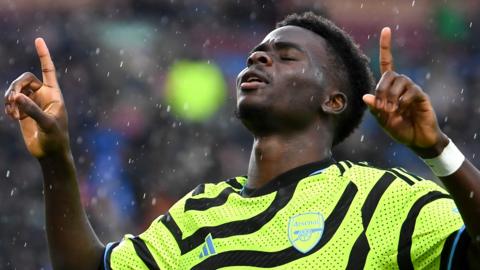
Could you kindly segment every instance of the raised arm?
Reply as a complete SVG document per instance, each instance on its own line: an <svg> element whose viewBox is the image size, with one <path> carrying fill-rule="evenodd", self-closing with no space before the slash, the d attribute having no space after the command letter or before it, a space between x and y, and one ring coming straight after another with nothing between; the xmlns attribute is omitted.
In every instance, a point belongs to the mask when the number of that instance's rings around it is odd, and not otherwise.
<svg viewBox="0 0 480 270"><path fill-rule="evenodd" d="M453 145L444 133L440 130L433 107L427 94L409 78L393 71L393 59L391 51L391 32L390 28L384 28L381 33L380 42L380 67L382 74L374 95L368 94L363 97L365 102L382 127L392 138L413 150L420 158L429 160L434 159L440 167L451 167L440 174L438 168L436 173L442 181L456 203L473 243L471 250L477 261L479 257L480 235L480 172L457 150L456 155L451 155L445 160L446 153L442 154L444 166L438 163L438 158L449 144L449 151Z"/></svg>
<svg viewBox="0 0 480 270"><path fill-rule="evenodd" d="M34 41L41 64L43 81L41 81L31 73L24 73L13 82L4 95L5 113L19 122L23 138L29 152L39 160L43 172L46 216L46 226L50 255L54 269L98 269L101 261L103 246L98 239L90 225L84 210L81 204L74 163L69 144L67 113L65 107L61 91L56 77L55 68L47 47L43 39L39 38Z"/></svg>

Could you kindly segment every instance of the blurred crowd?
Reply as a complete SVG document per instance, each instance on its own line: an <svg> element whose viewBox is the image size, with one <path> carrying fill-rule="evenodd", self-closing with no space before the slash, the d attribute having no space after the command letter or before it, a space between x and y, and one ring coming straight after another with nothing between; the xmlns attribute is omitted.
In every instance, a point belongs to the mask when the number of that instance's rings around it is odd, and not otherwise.
<svg viewBox="0 0 480 270"><path fill-rule="evenodd" d="M371 66L378 80L378 34L383 25L392 27L396 70L409 76L430 94L443 130L452 138L463 152L478 166L480 103L480 4L475 1L318 1L274 0L244 1L141 0L99 1L1 0L0 5L0 81L4 90L21 72L30 71L41 76L33 41L36 36L44 37L53 57L69 114L70 140L77 168L82 199L93 226L103 242L119 240L125 233L139 234L156 217L166 211L169 206L200 183L219 181L246 173L252 138L235 117L235 77L245 65L247 54L286 14L311 10L330 18L353 36L365 53L371 57ZM0 115L0 269L50 269L45 234L42 177L39 164L26 152L17 123ZM170 89L166 87L173 65L181 60L206 63L219 69L226 86L217 90L225 92L212 105L215 113L199 120L175 113L176 109L168 98ZM433 179L432 175L419 159L407 149L390 140L378 127L372 117L367 114L360 128L346 141L335 149L334 156L337 160L367 161L378 167L401 166L423 177Z"/></svg>

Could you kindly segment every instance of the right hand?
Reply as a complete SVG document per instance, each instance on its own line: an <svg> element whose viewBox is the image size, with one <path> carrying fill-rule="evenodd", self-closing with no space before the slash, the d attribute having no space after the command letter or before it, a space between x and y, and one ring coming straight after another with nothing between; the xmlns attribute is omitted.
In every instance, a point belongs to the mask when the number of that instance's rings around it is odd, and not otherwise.
<svg viewBox="0 0 480 270"><path fill-rule="evenodd" d="M69 153L68 123L66 111L62 94L58 84L54 65L45 42L42 38L35 39L35 47L41 63L43 82L38 79L35 75L29 72L23 74L13 81L4 96L5 109L5 113L19 122L23 138L28 150L34 157L39 158L54 155L61 155Z"/></svg>

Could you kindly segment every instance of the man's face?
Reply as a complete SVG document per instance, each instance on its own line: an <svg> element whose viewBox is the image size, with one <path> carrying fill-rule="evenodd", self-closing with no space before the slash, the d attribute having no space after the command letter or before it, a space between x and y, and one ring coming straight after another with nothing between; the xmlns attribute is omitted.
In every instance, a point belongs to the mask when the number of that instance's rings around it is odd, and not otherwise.
<svg viewBox="0 0 480 270"><path fill-rule="evenodd" d="M322 100L324 96L326 81L324 71L328 62L325 39L308 30L294 26L285 26L270 32L259 45L254 48L247 59L247 67L239 73L236 84L237 94L237 112L240 119L252 132L262 132L261 128L272 129L264 132L280 131L284 129L299 129L310 123L319 116Z"/></svg>

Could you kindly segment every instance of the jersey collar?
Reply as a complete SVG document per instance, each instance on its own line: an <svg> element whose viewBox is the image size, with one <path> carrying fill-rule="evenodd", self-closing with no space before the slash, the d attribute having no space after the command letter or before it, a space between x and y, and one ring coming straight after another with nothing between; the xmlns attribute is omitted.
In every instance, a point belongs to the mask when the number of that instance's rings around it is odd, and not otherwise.
<svg viewBox="0 0 480 270"><path fill-rule="evenodd" d="M246 187L246 182L240 193L243 197L255 197L267 194L273 192L291 184L299 181L309 176L321 173L325 169L336 162L331 156L323 160L302 165L285 172L277 176L270 181L264 186L258 189L251 189Z"/></svg>

